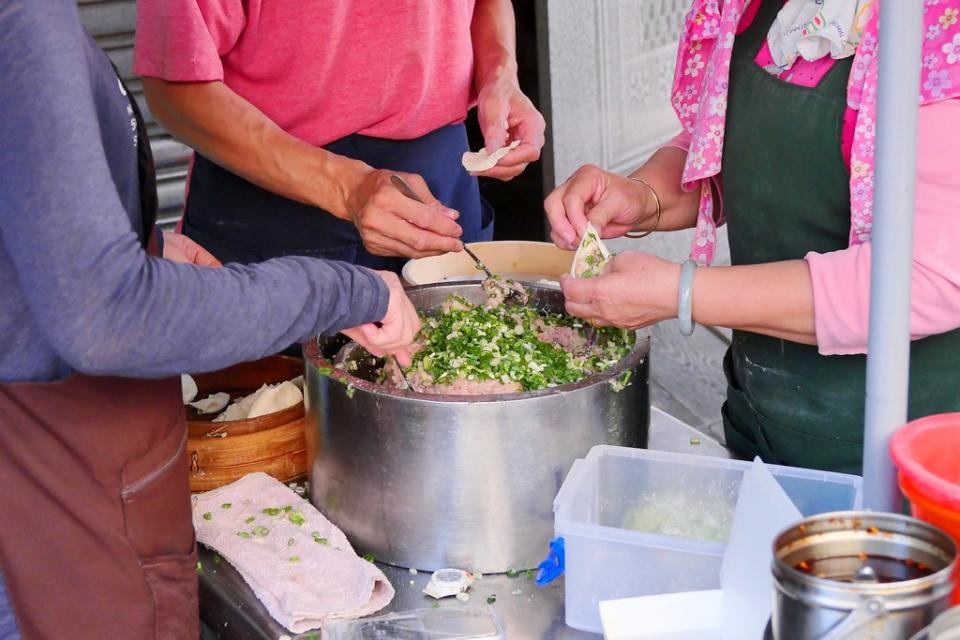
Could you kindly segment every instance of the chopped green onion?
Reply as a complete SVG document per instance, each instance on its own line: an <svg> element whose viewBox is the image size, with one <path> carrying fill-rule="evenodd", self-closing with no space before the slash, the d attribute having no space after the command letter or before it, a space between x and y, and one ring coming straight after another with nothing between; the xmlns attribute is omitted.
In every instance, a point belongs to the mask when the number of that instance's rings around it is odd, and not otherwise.
<svg viewBox="0 0 960 640"><path fill-rule="evenodd" d="M298 526L304 524L306 520L302 514L298 512L292 512L288 517L289 521L293 524L298 525Z"/></svg>
<svg viewBox="0 0 960 640"><path fill-rule="evenodd" d="M288 513L293 510L291 505L287 505L282 508L283 513L284 512L286 512Z"/></svg>
<svg viewBox="0 0 960 640"><path fill-rule="evenodd" d="M516 570L511 569L506 572L506 577L512 579L519 577L520 573L520 572Z"/></svg>
<svg viewBox="0 0 960 640"><path fill-rule="evenodd" d="M245 539L249 539L251 537L250 533L249 533L245 531L239 531L241 532L237 532L237 536Z"/></svg>
<svg viewBox="0 0 960 640"><path fill-rule="evenodd" d="M220 564L221 560L221 558L218 554L214 554L213 559L214 563L216 564Z"/></svg>
<svg viewBox="0 0 960 640"><path fill-rule="evenodd" d="M269 534L269 529L264 526L258 526L252 530L253 535L265 536Z"/></svg>
<svg viewBox="0 0 960 640"><path fill-rule="evenodd" d="M264 508L261 512L269 516L275 516L280 514L281 510L278 508Z"/></svg>
<svg viewBox="0 0 960 640"><path fill-rule="evenodd" d="M362 556L364 560L373 563L375 562L375 556L369 553Z"/></svg>
<svg viewBox="0 0 960 640"><path fill-rule="evenodd" d="M289 539L288 540L287 545L288 547L292 547L295 543L295 539L291 538Z"/></svg>
<svg viewBox="0 0 960 640"><path fill-rule="evenodd" d="M353 398L355 393L355 389L352 385L348 385L345 392L348 398Z"/></svg>
<svg viewBox="0 0 960 640"><path fill-rule="evenodd" d="M461 296L451 296L439 314L422 317L423 326L417 340L424 346L414 357L408 372L415 372L426 385L449 384L457 380L484 381L492 380L507 384L517 384L525 391L539 390L578 381L589 375L608 369L629 353L633 346L633 332L612 328L599 328L594 339L588 343L582 321L562 314L542 314L532 308L506 304L492 309L472 304ZM582 345L567 349L556 342L562 342ZM616 381L623 385L630 378Z"/></svg>
<svg viewBox="0 0 960 640"><path fill-rule="evenodd" d="M701 439L698 437L691 437L689 441L691 445L697 445L701 444Z"/></svg>
<svg viewBox="0 0 960 640"><path fill-rule="evenodd" d="M212 513L210 512L205 512L202 517L203 517L203 519L208 521L212 520Z"/></svg>
<svg viewBox="0 0 960 640"><path fill-rule="evenodd" d="M251 516L245 519L245 523L249 524L255 521L255 516Z"/></svg>
<svg viewBox="0 0 960 640"><path fill-rule="evenodd" d="M202 565L202 563L198 561L196 565L196 570L197 572L201 572L203 568Z"/></svg>
<svg viewBox="0 0 960 640"><path fill-rule="evenodd" d="M224 503L221 505L223 509L229 509L232 507L232 503Z"/></svg>
<svg viewBox="0 0 960 640"><path fill-rule="evenodd" d="M298 562L300 561L300 557L298 556L291 556L289 559L290 562Z"/></svg>
<svg viewBox="0 0 960 640"><path fill-rule="evenodd" d="M488 596L486 600L487 604L493 604L496 602L497 598L496 594L492 594Z"/></svg>

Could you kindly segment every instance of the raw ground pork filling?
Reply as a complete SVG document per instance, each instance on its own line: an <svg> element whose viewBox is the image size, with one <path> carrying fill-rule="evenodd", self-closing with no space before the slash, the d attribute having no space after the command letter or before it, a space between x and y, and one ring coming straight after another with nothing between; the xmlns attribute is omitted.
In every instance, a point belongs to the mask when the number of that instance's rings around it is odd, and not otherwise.
<svg viewBox="0 0 960 640"><path fill-rule="evenodd" d="M436 315L422 317L423 325L417 343L412 366L404 371L414 391L451 395L471 395L539 390L577 381L613 366L629 353L633 345L633 332L612 328L599 328L592 343L588 340L583 321L561 314L542 314L529 307L508 304L491 306L473 305L461 296L451 296ZM404 386L393 359L384 367L381 383L399 388Z"/></svg>

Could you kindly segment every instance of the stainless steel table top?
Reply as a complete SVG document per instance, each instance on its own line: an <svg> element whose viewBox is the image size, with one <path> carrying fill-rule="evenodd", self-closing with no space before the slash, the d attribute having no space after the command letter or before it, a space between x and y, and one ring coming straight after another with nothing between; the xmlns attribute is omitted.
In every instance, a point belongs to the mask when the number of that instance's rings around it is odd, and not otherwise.
<svg viewBox="0 0 960 640"><path fill-rule="evenodd" d="M540 589L525 572L514 578L498 575L484 576L470 587L468 605L485 605L489 596L496 595L496 600L491 605L504 620L510 640L557 640L594 639L598 636L567 627L564 621L564 590L562 577L546 587ZM273 640L286 635L304 640L321 638L319 632L309 633L293 636L271 618L235 569L208 549L200 547L200 573L201 619L224 640ZM731 458L728 451L715 440L653 407L651 411L649 449ZM433 607L435 601L421 592L429 579L430 573L413 574L406 569L387 566L380 566L396 589L396 597L383 613ZM446 598L439 603L442 608L465 606L455 598Z"/></svg>

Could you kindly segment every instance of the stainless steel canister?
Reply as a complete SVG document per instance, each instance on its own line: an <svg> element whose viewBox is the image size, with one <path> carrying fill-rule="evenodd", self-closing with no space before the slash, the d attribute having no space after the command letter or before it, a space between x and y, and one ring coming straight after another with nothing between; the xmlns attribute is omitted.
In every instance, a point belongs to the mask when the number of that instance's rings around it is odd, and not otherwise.
<svg viewBox="0 0 960 640"><path fill-rule="evenodd" d="M344 340L322 339L305 345L308 450L314 455L310 464L311 498L315 505L345 532L357 548L393 565L429 570L450 566L491 573L536 566L545 555L553 529L552 502L574 460L585 455L594 444L645 447L649 422L648 375L648 339L639 337L634 350L613 369L578 382L543 391L467 397L427 395L384 387L332 371L331 359ZM418 310L435 310L454 292L479 303L485 296L477 283L445 283L413 287L407 291ZM531 305L546 311L563 311L562 294L553 288L531 287ZM619 388L628 374L629 385Z"/></svg>
<svg viewBox="0 0 960 640"><path fill-rule="evenodd" d="M955 545L948 535L927 523L902 515L867 512L838 512L809 518L783 532L774 543L773 575L776 589L772 625L775 640L896 640L910 637L923 628L948 607L957 554Z"/></svg>

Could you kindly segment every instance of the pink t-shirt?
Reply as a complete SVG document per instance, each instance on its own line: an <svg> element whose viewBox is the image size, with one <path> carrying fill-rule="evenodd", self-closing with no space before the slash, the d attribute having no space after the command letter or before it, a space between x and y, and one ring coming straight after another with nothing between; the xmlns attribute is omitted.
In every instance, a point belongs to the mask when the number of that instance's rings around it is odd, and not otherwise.
<svg viewBox="0 0 960 640"><path fill-rule="evenodd" d="M472 86L473 54L470 30L475 0L326 0L319 2L298 2L291 0L139 0L133 69L139 74L171 81L222 81L291 134L318 147L353 133L388 139L411 139L464 119L475 98Z"/></svg>

